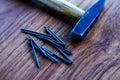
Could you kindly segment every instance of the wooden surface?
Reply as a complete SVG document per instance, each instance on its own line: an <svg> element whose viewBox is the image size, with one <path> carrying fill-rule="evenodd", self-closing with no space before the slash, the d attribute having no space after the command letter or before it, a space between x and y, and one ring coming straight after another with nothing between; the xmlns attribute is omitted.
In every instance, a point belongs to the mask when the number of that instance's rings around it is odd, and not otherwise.
<svg viewBox="0 0 120 80"><path fill-rule="evenodd" d="M70 32L74 23L72 22L75 20L70 20L68 19L64 20L64 17L58 18L58 13L54 12L51 14L45 11L27 4L22 2L19 0L0 0L0 80L120 80L120 0L106 0L106 3L104 8L101 14L93 26L93 27L87 36L82 42L78 43L72 43L68 36ZM75 61L72 65L68 65L64 64L61 60L58 64L54 64L40 55L39 56L39 60L41 64L41 68L37 69L32 56L32 51L28 44L27 35L20 32L20 28L25 28L33 30L40 32L44 32L44 27L45 25L49 25L51 29L61 37L67 44L67 48L71 50L74 54L70 57ZM96 0L66 0L77 6L85 10L91 6ZM47 45L40 40L39 40L35 38L43 47L47 47L50 49L55 50L54 48Z"/></svg>

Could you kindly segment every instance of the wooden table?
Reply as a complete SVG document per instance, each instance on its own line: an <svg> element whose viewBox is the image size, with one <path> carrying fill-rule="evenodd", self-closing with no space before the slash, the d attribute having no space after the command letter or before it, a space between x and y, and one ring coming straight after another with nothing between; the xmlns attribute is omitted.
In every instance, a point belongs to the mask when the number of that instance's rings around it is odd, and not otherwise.
<svg viewBox="0 0 120 80"><path fill-rule="evenodd" d="M56 12L52 12L46 8L46 11L44 11L44 8L38 9L40 8L34 7L25 3L20 0L0 0L0 80L120 80L120 0L106 0L106 3L102 12L89 33L83 41L79 43L74 43L69 39L69 35L70 31L75 23L75 21L71 19L67 19ZM34 62L32 50L29 46L28 43L27 36L29 35L21 33L20 29L25 28L33 30L44 33L44 26L47 25L59 36L67 43L67 48L71 50L74 54L70 56L74 61L75 62L71 65L67 65L61 61L58 62L60 63L55 64L49 61L49 60L38 54L39 60L41 64L41 68L39 69L38 70ZM89 8L96 0L66 0L77 6L85 10ZM35 38L35 40L37 40L41 46L46 47L50 49L55 50L53 47L49 46L45 43Z"/></svg>

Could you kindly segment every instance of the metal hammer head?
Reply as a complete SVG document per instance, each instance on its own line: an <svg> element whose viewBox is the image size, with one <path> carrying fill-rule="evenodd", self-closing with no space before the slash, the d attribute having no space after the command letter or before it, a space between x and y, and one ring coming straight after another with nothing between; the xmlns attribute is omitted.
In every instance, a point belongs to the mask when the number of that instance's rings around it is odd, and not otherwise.
<svg viewBox="0 0 120 80"><path fill-rule="evenodd" d="M74 41L81 41L85 36L89 30L92 24L96 19L102 10L103 6L104 6L105 0L100 0L92 6L85 12L85 11L79 8L72 4L71 4L64 0L31 0L37 3L42 3L48 6L49 7L54 9L57 10L57 11L62 13L73 18L78 19L78 21L72 30L70 34L70 38Z"/></svg>
<svg viewBox="0 0 120 80"><path fill-rule="evenodd" d="M104 6L105 0L99 0L99 1L89 8L85 13L79 20L72 30L70 34L71 39L74 41L80 41L85 37L91 26L98 16L102 10L103 6Z"/></svg>

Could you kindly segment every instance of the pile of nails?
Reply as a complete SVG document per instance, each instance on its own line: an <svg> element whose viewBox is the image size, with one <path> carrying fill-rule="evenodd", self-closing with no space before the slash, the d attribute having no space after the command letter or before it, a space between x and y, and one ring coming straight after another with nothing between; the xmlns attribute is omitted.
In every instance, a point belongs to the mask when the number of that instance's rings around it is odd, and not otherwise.
<svg viewBox="0 0 120 80"><path fill-rule="evenodd" d="M56 63L59 61L55 58L57 58L61 60L67 64L72 64L73 62L73 60L67 55L72 55L72 52L66 48L66 43L57 36L50 28L46 26L45 29L45 30L47 34L45 34L41 33L26 29L21 29L21 32L28 34L29 34L28 40L29 40L30 45L33 51L34 55L35 62L38 68L40 68L40 63L38 59L36 51L37 51L43 56L51 61L51 62ZM59 52L62 54L60 55L46 48L44 48L37 43L32 36L33 36L46 42L55 47L58 51Z"/></svg>

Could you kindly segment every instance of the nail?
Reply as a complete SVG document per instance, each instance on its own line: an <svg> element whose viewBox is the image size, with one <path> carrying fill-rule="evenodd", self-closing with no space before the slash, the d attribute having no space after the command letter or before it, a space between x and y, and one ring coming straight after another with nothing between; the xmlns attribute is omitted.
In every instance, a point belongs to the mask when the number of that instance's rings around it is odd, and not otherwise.
<svg viewBox="0 0 120 80"><path fill-rule="evenodd" d="M36 36L47 37L52 37L50 35L44 34L30 30L25 29L21 29L22 32L25 33Z"/></svg>
<svg viewBox="0 0 120 80"><path fill-rule="evenodd" d="M57 54L54 54L54 56L55 56L67 64L72 64L73 62L74 61L70 61L62 57Z"/></svg>
<svg viewBox="0 0 120 80"><path fill-rule="evenodd" d="M69 53L67 54L72 55L73 53L64 47L62 47L62 46L55 43L52 43L55 45L65 52L65 53Z"/></svg>
<svg viewBox="0 0 120 80"><path fill-rule="evenodd" d="M50 60L55 63L59 62L58 61L58 60L49 54L48 55L49 60Z"/></svg>
<svg viewBox="0 0 120 80"><path fill-rule="evenodd" d="M59 42L58 42L54 40L50 37L42 36L35 36L38 38L46 41L49 42L55 43L63 47L65 47L65 45L63 43Z"/></svg>
<svg viewBox="0 0 120 80"><path fill-rule="evenodd" d="M59 45L63 47L65 47L65 45L63 43L55 41L56 40L50 40L50 41Z"/></svg>
<svg viewBox="0 0 120 80"><path fill-rule="evenodd" d="M51 61L56 63L57 62L59 61L57 59L52 56L54 55L50 52L51 51L46 48L41 48L46 52L47 52L48 57Z"/></svg>
<svg viewBox="0 0 120 80"><path fill-rule="evenodd" d="M55 53L54 52L49 50L46 48L43 49L46 51L48 51L49 54L58 58L64 62L68 64L72 64L74 62L68 61L70 60L65 59L59 55Z"/></svg>
<svg viewBox="0 0 120 80"><path fill-rule="evenodd" d="M36 49L40 52L40 53L46 57L47 57L47 55L43 49L42 51L42 47L31 37L31 38L33 41L35 45L34 44L35 48Z"/></svg>
<svg viewBox="0 0 120 80"><path fill-rule="evenodd" d="M65 52L69 54L70 55L74 54L72 52L68 50L64 47L51 40L50 39L46 39L46 41L50 43L51 45L56 46L63 50Z"/></svg>
<svg viewBox="0 0 120 80"><path fill-rule="evenodd" d="M43 50L47 52L52 56L54 55L54 53L48 49L47 48L43 48Z"/></svg>
<svg viewBox="0 0 120 80"><path fill-rule="evenodd" d="M53 62L56 63L59 61L57 60L53 57L45 52L42 47L38 44L36 43L34 39L32 39L35 45L35 48L43 55Z"/></svg>
<svg viewBox="0 0 120 80"><path fill-rule="evenodd" d="M51 45L56 46L63 50L65 52L69 54L70 55L72 55L72 52L61 46L56 42L52 40L45 38L43 38L39 37L42 39L50 43Z"/></svg>
<svg viewBox="0 0 120 80"><path fill-rule="evenodd" d="M50 34L55 40L63 44L64 45L66 45L66 43L62 40L51 30L50 29L50 28L46 26L45 28L46 32Z"/></svg>
<svg viewBox="0 0 120 80"><path fill-rule="evenodd" d="M36 36L40 38L40 39L44 39L43 40L48 42L52 45L54 46L55 45L61 49L65 52L69 54L70 55L72 55L72 52L68 50L64 47L60 45L57 41L52 40L49 38L45 38L40 36Z"/></svg>
<svg viewBox="0 0 120 80"><path fill-rule="evenodd" d="M40 68L40 63L37 56L33 43L32 38L33 37L29 36L30 44L31 44L34 55L35 62L38 68Z"/></svg>
<svg viewBox="0 0 120 80"><path fill-rule="evenodd" d="M47 36L45 35L43 36L39 35L34 36L40 39L46 40L50 40L51 39L52 41L52 37Z"/></svg>
<svg viewBox="0 0 120 80"><path fill-rule="evenodd" d="M69 57L60 49L60 48L55 45L54 45L57 50L63 55L63 57L70 61L72 64L73 60Z"/></svg>
<svg viewBox="0 0 120 80"><path fill-rule="evenodd" d="M35 49L39 51L40 53L46 57L48 56L45 51L42 50L42 47L37 44L35 44Z"/></svg>
<svg viewBox="0 0 120 80"><path fill-rule="evenodd" d="M35 44L36 49L40 51L45 57L49 58L49 60L53 61L51 62L57 63L59 61L57 60L53 57L45 52L42 47L37 44L33 38L33 41Z"/></svg>

